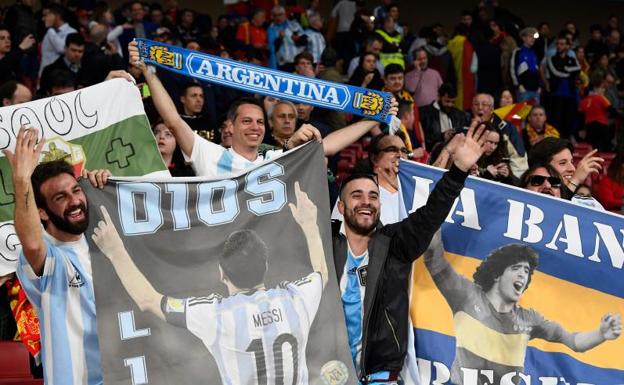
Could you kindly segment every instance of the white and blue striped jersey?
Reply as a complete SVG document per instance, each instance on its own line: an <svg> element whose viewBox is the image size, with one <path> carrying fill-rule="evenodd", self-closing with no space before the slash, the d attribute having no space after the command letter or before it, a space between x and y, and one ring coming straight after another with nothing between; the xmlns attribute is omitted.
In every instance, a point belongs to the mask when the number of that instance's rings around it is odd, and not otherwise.
<svg viewBox="0 0 624 385"><path fill-rule="evenodd" d="M304 33L308 38L308 42L307 49L312 55L314 59L314 64L320 63L322 53L326 46L325 38L322 33L312 28L307 28Z"/></svg>
<svg viewBox="0 0 624 385"><path fill-rule="evenodd" d="M306 348L309 332L320 303L323 287L321 274L316 271L294 282L284 282L275 288L258 290L248 293L240 293L224 298L217 294L204 297L193 297L182 300L164 296L162 303L162 309L167 321L173 325L186 328L201 340L216 361L223 385L282 384L308 384L308 373L306 361Z"/></svg>
<svg viewBox="0 0 624 385"><path fill-rule="evenodd" d="M250 161L245 158L230 148L228 149L207 140L194 133L195 138L191 156L184 154L185 161L190 162L197 176L205 176L210 177L244 171L254 166L259 164L265 160L270 159L282 153L282 150L270 150L264 154L259 154L255 161Z"/></svg>
<svg viewBox="0 0 624 385"><path fill-rule="evenodd" d="M53 385L102 384L102 378L99 347L97 336L96 311L89 250L84 234L78 242L60 242L45 232L44 238L47 248L45 263L42 275L37 277L22 252L19 259L17 274L30 301L36 307L39 319L42 349L41 351L45 385Z"/></svg>
<svg viewBox="0 0 624 385"><path fill-rule="evenodd" d="M365 294L366 284L366 276L369 257L367 249L363 255L355 256L349 247L346 261L339 285L341 293L341 297L346 321L348 339L353 361L356 368L360 369L360 362L362 342L363 304Z"/></svg>
<svg viewBox="0 0 624 385"><path fill-rule="evenodd" d="M284 30L284 36L281 44L279 48L276 53L277 61L278 65L284 65L289 63L293 63L295 56L303 51L305 47L297 46L292 36L299 35L303 35L304 31L298 22L291 20L287 20L287 26Z"/></svg>

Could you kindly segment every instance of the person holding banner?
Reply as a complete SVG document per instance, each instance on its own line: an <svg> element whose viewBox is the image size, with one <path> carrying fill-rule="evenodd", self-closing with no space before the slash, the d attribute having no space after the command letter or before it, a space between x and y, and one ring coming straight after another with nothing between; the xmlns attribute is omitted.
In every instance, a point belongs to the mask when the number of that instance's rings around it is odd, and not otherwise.
<svg viewBox="0 0 624 385"><path fill-rule="evenodd" d="M212 294L207 296L178 299L159 293L136 266L124 245L105 207L101 206L103 219L94 230L92 237L95 243L109 260L127 292L141 310L150 312L159 318L175 326L187 329L202 341L217 362L222 384L308 384L308 372L306 360L306 348L309 332L317 312L328 277L328 272L323 245L317 221L317 207L300 188L299 183L295 182L296 204L289 204L293 217L304 233L313 272L294 282L282 282L278 287L267 288L264 282L268 264L267 246L255 231L246 229L232 232L225 241L223 253L219 258L219 268L221 279L228 289L229 297ZM221 322L225 319L234 321L227 324ZM266 345L274 348L265 351Z"/></svg>
<svg viewBox="0 0 624 385"><path fill-rule="evenodd" d="M255 98L242 98L230 106L227 116L233 125L232 148L225 149L196 135L188 125L180 116L171 98L156 75L141 61L137 44L134 40L128 46L131 63L142 71L151 92L155 107L165 123L172 131L180 148L185 156L185 160L191 163L197 176L212 176L244 170L265 160L281 154L283 150L269 150L259 154L259 147L263 140L265 133L264 109ZM334 132L322 139L325 155L330 157L357 140L363 135L379 125L377 121L365 119ZM315 127L305 124L284 142L284 151L314 139L321 141L321 134ZM397 116L397 104L394 100L389 107L389 114Z"/></svg>
<svg viewBox="0 0 624 385"><path fill-rule="evenodd" d="M83 384L87 385L103 384L96 324L95 305L89 248L84 233L88 225L89 214L86 196L76 180L72 166L62 160L38 164L45 140L38 140L38 130L21 127L19 131L14 152L3 150L11 166L15 196L15 229L22 246L17 269L17 274L29 299L36 306L41 326L42 356L45 384ZM90 179L102 178L103 170L90 175ZM42 231L41 222L46 230Z"/></svg>
<svg viewBox="0 0 624 385"><path fill-rule="evenodd" d="M539 260L538 254L529 246L521 244L508 244L493 250L477 268L473 276L474 283L456 272L444 256L439 233L425 254L425 263L435 283L452 310L456 342L456 351L451 370L451 383L456 384L477 384L528 383L527 376L523 373L525 356L528 342L535 337L552 342L559 342L576 352L584 352L621 335L622 327L621 316L617 314L607 314L603 316L597 329L585 332L571 333L555 322L547 320L535 310L523 308L517 303L528 287Z"/></svg>
<svg viewBox="0 0 624 385"><path fill-rule="evenodd" d="M398 223L382 226L379 221L380 209L380 192L376 176L372 174L351 174L342 184L338 209L345 219L343 223L335 222L333 238L335 263L341 290L349 341L353 360L361 382L367 384L397 384L406 356L408 336L409 282L412 262L426 250L434 234L440 227L462 189L469 170L483 154L485 126L474 120L466 134L456 134L458 143L454 151L454 164L434 188L426 205Z"/></svg>

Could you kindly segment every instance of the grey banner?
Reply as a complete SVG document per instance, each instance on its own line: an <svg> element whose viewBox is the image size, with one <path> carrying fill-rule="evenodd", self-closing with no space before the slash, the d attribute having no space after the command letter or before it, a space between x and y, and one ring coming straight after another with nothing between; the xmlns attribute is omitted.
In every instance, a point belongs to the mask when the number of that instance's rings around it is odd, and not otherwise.
<svg viewBox="0 0 624 385"><path fill-rule="evenodd" d="M161 183L113 181L100 191L83 184L89 198L91 225L88 231L95 285L99 339L105 384L306 384L344 384L357 382L349 351L332 256L327 183L321 146L315 143L290 152L243 175L227 179ZM313 226L301 224L314 213L315 206L317 214ZM248 238L261 243L243 252ZM110 215L109 223L99 207L104 206ZM264 273L258 285L256 275ZM310 198L297 193L297 187ZM242 238L230 237L236 231ZM325 263L316 258L324 255Z"/></svg>

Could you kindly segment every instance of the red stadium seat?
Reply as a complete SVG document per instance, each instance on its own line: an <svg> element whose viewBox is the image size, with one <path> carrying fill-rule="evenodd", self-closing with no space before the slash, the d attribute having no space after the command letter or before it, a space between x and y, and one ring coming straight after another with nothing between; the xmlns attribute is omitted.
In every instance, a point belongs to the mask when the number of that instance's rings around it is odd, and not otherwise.
<svg viewBox="0 0 624 385"><path fill-rule="evenodd" d="M356 160L362 158L364 152L362 144L359 142L355 142L347 147L346 150L352 150L355 152L356 156Z"/></svg>
<svg viewBox="0 0 624 385"><path fill-rule="evenodd" d="M616 154L612 152L598 152L596 155L604 159L604 161L602 165L602 174L605 175L607 174L607 171L610 165L614 158L615 158Z"/></svg>
<svg viewBox="0 0 624 385"><path fill-rule="evenodd" d="M357 155L355 151L351 149L345 149L340 152L339 160L342 160L347 161L352 164L356 164L355 163L357 159Z"/></svg>
<svg viewBox="0 0 624 385"><path fill-rule="evenodd" d="M7 341L0 341L0 378L32 378L30 367L30 356L25 346L21 342Z"/></svg>
<svg viewBox="0 0 624 385"><path fill-rule="evenodd" d="M580 142L574 146L574 157L578 156L581 158L584 156L593 149L590 143Z"/></svg>

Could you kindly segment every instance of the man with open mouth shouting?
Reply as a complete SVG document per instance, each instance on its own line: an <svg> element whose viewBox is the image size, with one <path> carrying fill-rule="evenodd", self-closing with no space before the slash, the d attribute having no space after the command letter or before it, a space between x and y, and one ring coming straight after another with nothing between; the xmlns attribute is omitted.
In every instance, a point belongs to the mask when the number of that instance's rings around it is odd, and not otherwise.
<svg viewBox="0 0 624 385"><path fill-rule="evenodd" d="M89 222L87 199L75 176L72 166L62 160L39 163L42 148L45 141L38 138L38 130L21 127L19 131L14 151L3 150L11 165L15 200L15 230L22 246L17 269L17 274L29 299L37 309L40 324L42 351L42 360L45 384L77 384L86 385L103 384L97 333L94 295L89 248L84 234ZM93 185L102 187L110 173L107 169L87 174Z"/></svg>

